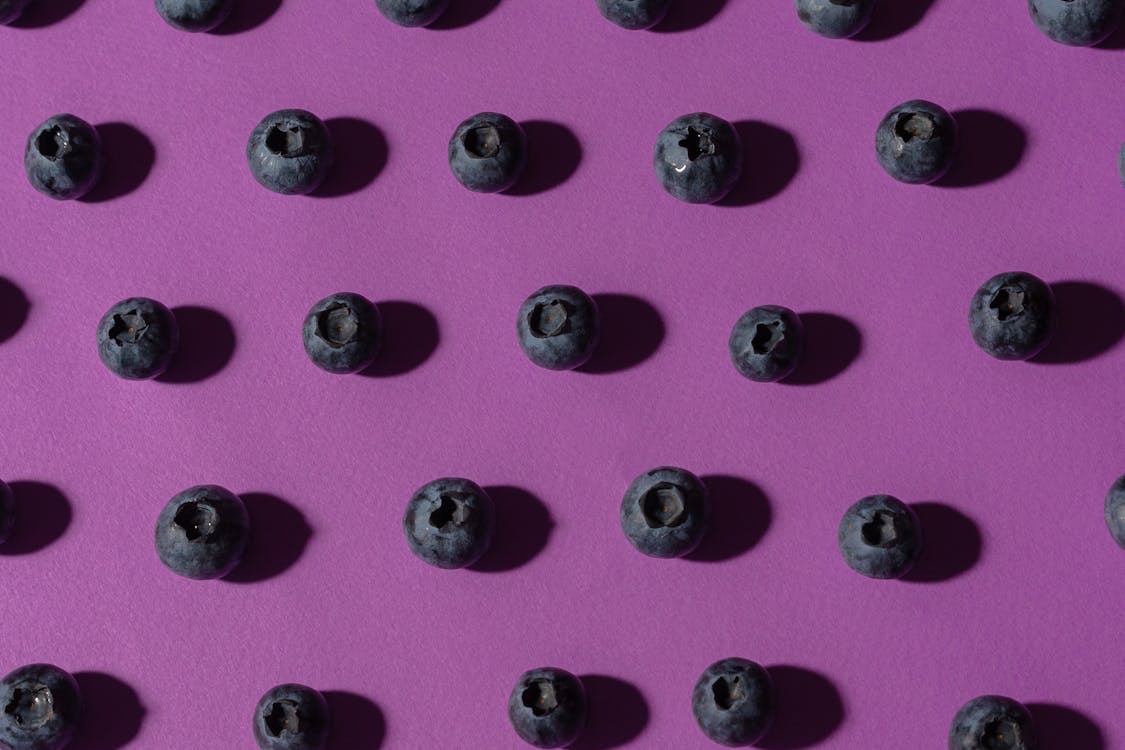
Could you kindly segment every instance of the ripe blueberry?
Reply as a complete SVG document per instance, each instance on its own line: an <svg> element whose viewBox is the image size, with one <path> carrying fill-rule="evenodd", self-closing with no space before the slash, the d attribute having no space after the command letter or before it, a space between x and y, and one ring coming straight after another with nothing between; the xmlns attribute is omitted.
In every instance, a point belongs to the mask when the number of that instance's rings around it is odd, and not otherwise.
<svg viewBox="0 0 1125 750"><path fill-rule="evenodd" d="M234 0L155 0L155 5L158 12L167 23L178 30L189 32L204 32L212 30L228 18L233 8Z"/></svg>
<svg viewBox="0 0 1125 750"><path fill-rule="evenodd" d="M943 177L952 165L957 149L957 126L952 116L939 105L923 100L911 100L892 109L883 119L877 129L875 142L878 160L885 171L896 180L910 184L929 184Z"/></svg>
<svg viewBox="0 0 1125 750"><path fill-rule="evenodd" d="M969 325L974 340L980 348L993 357L1003 360L1026 360L1041 352L1051 340L1057 325L1056 306L1051 288L1040 279L1028 273L1010 272L994 276L978 289L971 300L969 312Z"/></svg>
<svg viewBox="0 0 1125 750"><path fill-rule="evenodd" d="M562 669L547 667L528 671L521 675L510 696L508 708L510 722L521 739L537 748L559 748L568 746L576 740L586 725L588 711L587 698L584 687L576 676Z"/></svg>
<svg viewBox="0 0 1125 750"><path fill-rule="evenodd" d="M698 726L711 741L730 747L740 747L752 744L762 738L772 725L775 709L775 700L772 680L766 669L754 662L740 658L728 658L715 663L707 668L696 683L692 695L692 710Z"/></svg>
<svg viewBox="0 0 1125 750"><path fill-rule="evenodd" d="M654 167L660 183L668 193L682 201L698 204L714 203L724 197L735 185L741 176L743 161L743 147L739 134L731 123L714 115L700 112L679 117L664 128L658 136L654 151Z"/></svg>
<svg viewBox="0 0 1125 750"><path fill-rule="evenodd" d="M838 530L839 548L846 563L854 570L870 578L889 579L903 577L913 566L921 550L922 537L917 516L911 508L891 495L873 495L862 499L850 507L842 517Z"/></svg>
<svg viewBox="0 0 1125 750"><path fill-rule="evenodd" d="M387 19L400 26L407 27L421 27L429 25L438 19L447 10L451 0L375 0L375 4L379 10Z"/></svg>
<svg viewBox="0 0 1125 750"><path fill-rule="evenodd" d="M160 302L148 298L136 297L121 301L111 307L99 321L96 338L100 357L104 365L116 375L124 379L137 380L154 378L166 371L178 349L180 337L178 324L172 312Z"/></svg>
<svg viewBox="0 0 1125 750"><path fill-rule="evenodd" d="M495 514L493 502L486 492L474 482L461 478L442 478L424 485L415 492L408 504L403 519L403 527L409 547L418 558L436 567L447 569L463 568L476 562L487 550L492 541L495 525Z"/></svg>
<svg viewBox="0 0 1125 750"><path fill-rule="evenodd" d="M657 24L666 16L672 4L672 0L595 0L598 9L604 18L625 29L634 30L648 29Z"/></svg>
<svg viewBox="0 0 1125 750"><path fill-rule="evenodd" d="M77 684L72 676L64 670L49 664L31 664L17 669L4 676L0 683L0 746L6 750L60 750L68 745L74 736L82 719L83 709L82 698Z"/></svg>
<svg viewBox="0 0 1125 750"><path fill-rule="evenodd" d="M797 15L800 21L809 29L822 36L829 38L846 38L856 35L866 27L870 21L876 5L876 0L796 0Z"/></svg>
<svg viewBox="0 0 1125 750"><path fill-rule="evenodd" d="M796 368L805 349L805 338L802 323L796 313L784 307L772 305L753 307L737 321L729 337L728 348L732 362L740 374L751 380L759 382L774 382L789 376Z"/></svg>
<svg viewBox="0 0 1125 750"><path fill-rule="evenodd" d="M282 684L271 689L263 695L255 708L253 722L253 734L260 750L322 750L326 746L330 725L329 709L323 696L319 691L300 684Z"/></svg>
<svg viewBox="0 0 1125 750"><path fill-rule="evenodd" d="M1125 3L1121 0L1028 0L1029 11L1038 28L1049 38L1060 43L1073 46L1093 46L1105 40L1119 25Z"/></svg>
<svg viewBox="0 0 1125 750"><path fill-rule="evenodd" d="M261 185L274 192L286 195L303 195L311 192L321 185L328 173L334 160L334 148L331 135L324 123L315 114L299 109L285 109L268 114L253 130L247 145L247 157L251 173Z"/></svg>
<svg viewBox="0 0 1125 750"><path fill-rule="evenodd" d="M948 741L948 750L1037 750L1039 743L1030 713L1022 704L1005 696L985 695L970 700L956 713L951 726Z"/></svg>
<svg viewBox="0 0 1125 750"><path fill-rule="evenodd" d="M302 338L307 355L314 364L326 371L336 374L347 374L359 371L370 365L378 354L382 343L382 321L377 307L360 294L343 292L328 296L314 304L305 318L302 329Z"/></svg>
<svg viewBox="0 0 1125 750"><path fill-rule="evenodd" d="M490 112L482 112L459 123L449 143L448 150L448 162L454 177L465 187L475 192L494 193L505 191L515 185L526 169L527 155L526 136L521 126L506 115Z"/></svg>
<svg viewBox="0 0 1125 750"><path fill-rule="evenodd" d="M536 365L550 370L570 370L585 364L591 357L600 340L600 323L596 302L583 291L573 286L553 285L538 289L521 304L517 319L517 335L520 347L528 358Z"/></svg>
<svg viewBox="0 0 1125 750"><path fill-rule="evenodd" d="M248 514L241 498L218 485L201 485L192 487L178 494L169 501L160 514L155 528L155 546L160 559L169 570L183 577L200 580L220 578L231 572L239 563L247 545L250 530Z"/></svg>
<svg viewBox="0 0 1125 750"><path fill-rule="evenodd" d="M71 114L61 114L50 118L33 130L26 143L24 159L25 171L30 184L41 193L57 200L71 200L84 196L94 187L101 175L103 166L102 146L97 131L87 122Z"/></svg>
<svg viewBox="0 0 1125 750"><path fill-rule="evenodd" d="M690 553L699 545L707 529L710 511L707 491L701 480L689 471L673 467L658 467L639 476L631 484L624 495L620 508L620 518L623 532L636 549L646 555L659 558L681 557Z"/></svg>
<svg viewBox="0 0 1125 750"><path fill-rule="evenodd" d="M1119 546L1125 549L1125 476L1121 476L1112 486L1106 496L1105 507L1105 514L1107 525L1112 536Z"/></svg>

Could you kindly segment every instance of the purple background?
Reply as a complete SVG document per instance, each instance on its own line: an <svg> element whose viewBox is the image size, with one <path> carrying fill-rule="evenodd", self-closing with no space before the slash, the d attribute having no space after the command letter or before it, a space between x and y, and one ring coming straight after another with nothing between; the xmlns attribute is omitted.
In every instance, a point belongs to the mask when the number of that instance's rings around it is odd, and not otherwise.
<svg viewBox="0 0 1125 750"><path fill-rule="evenodd" d="M1037 32L1022 1L890 1L866 39L831 43L801 28L790 2L682 0L669 32L627 33L602 20L590 0L504 0L454 18L453 29L403 30L388 24L366 0L264 0L263 18L235 18L236 34L185 35L165 25L146 1L89 0L54 23L0 29L2 275L27 296L27 321L2 343L0 473L21 495L20 529L1 560L0 670L42 659L83 674L93 710L85 748L252 747L248 718L261 692L284 680L336 692L337 748L518 748L504 705L519 672L549 663L589 676L595 709L585 748L712 748L694 726L688 695L709 662L737 654L776 668L783 717L767 748L941 747L953 712L971 696L997 691L1034 704L1051 749L1125 748L1121 708L1122 553L1104 529L1103 493L1125 467L1120 243L1125 227L1115 153L1125 133L1121 51L1059 47ZM248 495L261 531L239 583L183 581L162 568L151 546L157 512L176 491L207 481ZM440 572L411 557L398 524L413 489L450 473L500 489L501 542L482 570ZM658 561L636 554L618 529L618 500L634 475L667 462L712 478L720 526L694 560ZM743 123L750 178L729 206L684 206L662 192L650 167L655 133L678 114L703 109ZM1045 363L994 362L974 346L965 323L969 296L986 277L1025 269L1058 286L1065 324ZM334 120L342 165L324 198L284 198L260 189L247 172L244 140L263 114L297 105ZM553 373L532 367L515 344L514 311L538 285L562 282L605 296L607 343L595 372ZM866 581L841 562L834 535L842 511L874 491L925 504L929 548L917 581ZM112 378L95 355L94 324L109 305L128 295L149 295L184 311L185 356L169 382L131 383ZM919 96L959 113L966 141L962 163L943 186L909 187L887 178L873 157L873 130L886 109ZM56 204L32 191L21 172L23 141L39 121L66 110L104 127L111 166L98 200ZM445 143L459 120L485 108L535 122L530 196L478 196L460 188L445 166ZM385 306L389 336L378 377L332 377L309 364L300 345L300 319L318 297L355 290ZM804 385L757 385L741 379L727 361L726 335L741 312L758 303L785 303L814 321Z"/></svg>

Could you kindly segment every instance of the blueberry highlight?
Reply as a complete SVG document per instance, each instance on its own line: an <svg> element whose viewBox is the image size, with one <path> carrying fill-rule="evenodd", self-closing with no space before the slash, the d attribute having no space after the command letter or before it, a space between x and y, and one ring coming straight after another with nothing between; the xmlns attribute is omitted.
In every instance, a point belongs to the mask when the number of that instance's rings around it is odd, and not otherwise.
<svg viewBox="0 0 1125 750"><path fill-rule="evenodd" d="M157 300L141 297L134 297L119 302L112 306L99 321L96 338L101 361L112 373L124 379L139 380L155 378L166 371L179 348L180 338L179 326L172 312Z"/></svg>
<svg viewBox="0 0 1125 750"><path fill-rule="evenodd" d="M0 480L0 544L3 544L9 537L14 524L15 514L14 494L8 484Z"/></svg>
<svg viewBox="0 0 1125 750"><path fill-rule="evenodd" d="M495 532L495 511L492 499L479 485L465 478L441 478L419 488L408 503L403 519L403 527L409 548L418 558L431 565L445 569L464 568L479 560L489 548Z"/></svg>
<svg viewBox="0 0 1125 750"><path fill-rule="evenodd" d="M381 349L383 336L381 315L373 303L357 293L341 292L327 297L314 304L305 318L302 329L303 344L309 359L320 368L333 374L349 374L365 369L373 362Z"/></svg>
<svg viewBox="0 0 1125 750"><path fill-rule="evenodd" d="M1054 41L1071 46L1093 46L1107 39L1120 24L1125 4L1122 0L1028 0L1029 13L1040 31Z"/></svg>
<svg viewBox="0 0 1125 750"><path fill-rule="evenodd" d="M714 115L700 112L681 116L664 128L658 136L654 151L654 167L660 183L669 194L682 201L697 204L710 204L722 199L737 183L742 173L743 159L743 145L737 131L731 123Z"/></svg>
<svg viewBox="0 0 1125 750"><path fill-rule="evenodd" d="M919 521L913 510L899 499L889 495L873 495L862 499L845 511L838 528L838 543L842 556L849 567L867 577L878 579L894 579L906 575L914 565L921 551L922 539Z"/></svg>
<svg viewBox="0 0 1125 750"><path fill-rule="evenodd" d="M835 39L852 37L860 32L869 24L876 5L876 0L796 0L796 7L799 20L809 29L822 36Z"/></svg>
<svg viewBox="0 0 1125 750"><path fill-rule="evenodd" d="M911 100L892 109L881 122L876 133L876 154L882 167L894 179L907 184L929 184L945 176L952 164L957 150L958 138L956 122L948 112L937 104L922 100Z"/></svg>
<svg viewBox="0 0 1125 750"><path fill-rule="evenodd" d="M0 746L6 750L61 750L69 744L77 732L83 713L83 702L77 683L69 673L55 666L47 664L32 664L15 669L0 680Z"/></svg>
<svg viewBox="0 0 1125 750"><path fill-rule="evenodd" d="M541 367L552 370L570 370L581 366L591 358L600 340L601 328L597 305L591 297L577 287L562 285L550 285L537 290L521 304L517 319L517 334L519 345L530 361Z"/></svg>
<svg viewBox="0 0 1125 750"><path fill-rule="evenodd" d="M692 710L698 726L711 741L729 747L743 747L755 743L767 733L774 721L775 703L773 682L767 670L755 662L740 658L729 658L714 663L703 672L692 691Z"/></svg>
<svg viewBox="0 0 1125 750"><path fill-rule="evenodd" d="M1105 514L1107 526L1113 538L1121 548L1125 550L1125 475L1114 482L1106 496L1105 507Z"/></svg>
<svg viewBox="0 0 1125 750"><path fill-rule="evenodd" d="M451 0L375 0L376 6L383 16L397 25L404 27L421 27L428 26L439 18L448 8Z"/></svg>
<svg viewBox="0 0 1125 750"><path fill-rule="evenodd" d="M637 477L630 485L623 498L620 509L620 519L623 532L636 549L645 555L658 558L676 558L689 554L699 545L707 529L710 513L710 500L705 486L699 478L687 470L666 466L653 469Z"/></svg>
<svg viewBox="0 0 1125 750"><path fill-rule="evenodd" d="M672 0L595 0L598 9L602 16L613 23L625 29L632 30L641 30L651 28L665 18L672 4Z"/></svg>
<svg viewBox="0 0 1125 750"><path fill-rule="evenodd" d="M70 114L61 114L50 118L33 130L26 143L24 159L25 171L30 184L41 193L56 200L73 200L86 195L98 182L103 170L103 157L101 141L95 128L82 119Z"/></svg>
<svg viewBox="0 0 1125 750"><path fill-rule="evenodd" d="M546 667L529 671L522 674L509 697L508 712L510 721L518 736L527 743L538 748L558 748L567 747L577 740L587 723L588 711L587 696L582 682L574 675L562 669Z"/></svg>
<svg viewBox="0 0 1125 750"><path fill-rule="evenodd" d="M247 545L250 530L248 513L241 499L225 488L215 485L201 485L192 487L176 495L164 507L157 521L155 533L155 544L158 555L165 566L177 575L198 580L221 578L231 572L241 560Z"/></svg>
<svg viewBox="0 0 1125 750"><path fill-rule="evenodd" d="M262 750L324 750L327 744L330 725L330 713L325 698L318 690L299 684L281 684L267 691L259 701L254 711L253 732L258 747Z"/></svg>
<svg viewBox="0 0 1125 750"><path fill-rule="evenodd" d="M969 312L969 325L974 340L980 348L993 357L1002 360L1026 360L1038 354L1048 345L1057 327L1057 312L1053 293L1047 284L1033 275L1021 272L1008 272L994 276L978 289L971 300Z"/></svg>
<svg viewBox="0 0 1125 750"><path fill-rule="evenodd" d="M785 307L773 305L766 305L753 308L739 318L732 330L728 342L730 358L737 371L748 379L757 382L775 382L789 376L797 368L805 349L805 335L802 323L797 314Z"/></svg>
<svg viewBox="0 0 1125 750"><path fill-rule="evenodd" d="M329 129L316 115L301 109L285 109L268 114L253 130L247 145L247 157L251 173L261 185L274 192L285 195L306 195L321 186L334 161L334 147Z"/></svg>
<svg viewBox="0 0 1125 750"><path fill-rule="evenodd" d="M209 31L219 26L230 16L235 0L154 0L158 14L171 26L182 31L196 33ZM240 0L245 3L251 0Z"/></svg>
<svg viewBox="0 0 1125 750"><path fill-rule="evenodd" d="M1021 703L1003 696L985 695L970 700L955 714L948 738L948 750L1037 750L1039 746L1038 737L1029 712Z"/></svg>
<svg viewBox="0 0 1125 750"><path fill-rule="evenodd" d="M506 115L491 112L483 112L467 119L458 125L449 143L448 152L449 165L454 176L463 186L472 191L483 193L495 193L507 190L515 185L525 171L528 151L526 136L521 126Z"/></svg>
<svg viewBox="0 0 1125 750"><path fill-rule="evenodd" d="M6 25L11 23L18 19L28 5L31 0L0 0L0 25Z"/></svg>

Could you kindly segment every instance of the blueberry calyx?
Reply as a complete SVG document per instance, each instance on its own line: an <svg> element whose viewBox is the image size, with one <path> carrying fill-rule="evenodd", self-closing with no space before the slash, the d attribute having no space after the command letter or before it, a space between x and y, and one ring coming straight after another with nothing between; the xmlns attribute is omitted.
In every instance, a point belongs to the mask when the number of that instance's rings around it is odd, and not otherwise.
<svg viewBox="0 0 1125 750"><path fill-rule="evenodd" d="M317 336L332 348L342 348L354 340L359 330L359 322L355 314L349 306L343 303L338 302L330 305L317 315Z"/></svg>
<svg viewBox="0 0 1125 750"><path fill-rule="evenodd" d="M713 139L713 134L710 128L689 126L684 138L679 141L678 145L686 150L689 161L693 162L702 157L713 155L716 149Z"/></svg>
<svg viewBox="0 0 1125 750"><path fill-rule="evenodd" d="M301 156L306 153L304 129L297 125L286 127L279 125L274 125L268 131L265 142L267 148L273 153L284 158L293 158Z"/></svg>
<svg viewBox="0 0 1125 750"><path fill-rule="evenodd" d="M861 535L863 540L868 546L884 548L891 548L898 542L900 535L897 518L892 514L881 511L876 511L870 520L861 526Z"/></svg>
<svg viewBox="0 0 1125 750"><path fill-rule="evenodd" d="M218 525L218 514L215 508L208 504L200 501L188 501L179 506L174 517L174 524L182 530L189 542L195 542L206 543L210 541Z"/></svg>
<svg viewBox="0 0 1125 750"><path fill-rule="evenodd" d="M566 333L570 330L569 321L569 311L566 302L556 298L545 302L537 303L532 310L528 319L530 333L536 338L548 338Z"/></svg>
<svg viewBox="0 0 1125 750"><path fill-rule="evenodd" d="M1009 748L1022 748L1022 733L1018 723L1006 718L1000 718L995 720L987 722L978 740L981 748L988 750L1009 750Z"/></svg>
<svg viewBox="0 0 1125 750"><path fill-rule="evenodd" d="M11 701L5 706L4 712L12 717L17 726L26 729L35 729L46 725L54 716L54 702L51 690L45 686L36 685L29 687L17 687L13 689Z"/></svg>
<svg viewBox="0 0 1125 750"><path fill-rule="evenodd" d="M724 676L719 676L712 684L712 693L716 706L724 711L728 711L745 697L744 691L739 676L734 676L729 679Z"/></svg>
<svg viewBox="0 0 1125 750"><path fill-rule="evenodd" d="M464 135L462 141L466 151L471 158L482 159L494 157L500 149L502 140L499 130L490 123L485 123L469 129Z"/></svg>
<svg viewBox="0 0 1125 750"><path fill-rule="evenodd" d="M522 704L531 710L534 716L541 717L549 715L557 709L559 704L552 681L541 679L531 682L521 695Z"/></svg>
<svg viewBox="0 0 1125 750"><path fill-rule="evenodd" d="M294 701L283 699L273 702L264 718L264 723L269 734L274 737L278 737L287 732L292 735L299 735L301 731L301 719L297 705Z"/></svg>
<svg viewBox="0 0 1125 750"><path fill-rule="evenodd" d="M684 491L675 485L668 482L659 482L646 492L641 501L641 508L644 519L649 528L674 528L683 524L686 519Z"/></svg>
<svg viewBox="0 0 1125 750"><path fill-rule="evenodd" d="M997 317L1001 322L1023 314L1025 309L1024 302L1026 293L1023 289L1013 286L1003 286L995 292L989 304L989 308L997 311Z"/></svg>
<svg viewBox="0 0 1125 750"><path fill-rule="evenodd" d="M66 156L71 150L69 140L65 132L58 125L42 131L36 138L36 148L43 157L53 162Z"/></svg>
<svg viewBox="0 0 1125 750"><path fill-rule="evenodd" d="M916 138L923 141L927 141L934 137L940 127L928 113L907 111L899 114L895 124L895 132L898 137L905 144Z"/></svg>
<svg viewBox="0 0 1125 750"><path fill-rule="evenodd" d="M113 315L113 325L109 332L109 336L118 347L139 342L143 337L148 327L148 323L142 314L135 308L125 313Z"/></svg>
<svg viewBox="0 0 1125 750"><path fill-rule="evenodd" d="M466 503L472 497L466 493L456 492L446 492L440 494L438 507L433 510L428 519L431 526L438 530L447 531L451 527L461 526L470 518L471 512Z"/></svg>

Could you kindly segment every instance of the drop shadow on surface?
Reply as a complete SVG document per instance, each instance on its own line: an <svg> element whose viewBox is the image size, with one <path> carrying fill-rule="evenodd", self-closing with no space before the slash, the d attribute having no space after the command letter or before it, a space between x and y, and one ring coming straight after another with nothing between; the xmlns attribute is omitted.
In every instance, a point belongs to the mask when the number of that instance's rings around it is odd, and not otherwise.
<svg viewBox="0 0 1125 750"><path fill-rule="evenodd" d="M1125 336L1125 305L1118 293L1097 283L1085 281L1065 281L1051 284L1059 319L1057 330L1045 349L1030 361L1040 364L1071 364L1093 359L1113 349Z"/></svg>
<svg viewBox="0 0 1125 750"><path fill-rule="evenodd" d="M936 0L880 0L868 26L853 38L857 41L868 42L884 41L902 34L919 24Z"/></svg>
<svg viewBox="0 0 1125 750"><path fill-rule="evenodd" d="M131 124L120 122L97 124L95 128L101 142L104 161L103 173L91 191L78 200L87 203L100 203L126 196L139 188L151 172L156 160L155 146L149 137Z"/></svg>
<svg viewBox="0 0 1125 750"><path fill-rule="evenodd" d="M571 746L571 750L611 750L628 744L641 735L648 724L650 716L649 704L637 687L621 679L604 675L581 675L580 679L586 690L590 711L587 725L577 741Z"/></svg>
<svg viewBox="0 0 1125 750"><path fill-rule="evenodd" d="M576 136L568 127L556 122L541 120L532 120L520 123L527 137L528 161L525 173L516 184L503 194L513 196L527 196L542 193L561 185L577 171L582 159L582 147Z"/></svg>
<svg viewBox="0 0 1125 750"><path fill-rule="evenodd" d="M243 33L254 29L260 26L270 19L280 8L283 0L234 0L234 6L229 17L219 26L209 33L223 36Z"/></svg>
<svg viewBox="0 0 1125 750"><path fill-rule="evenodd" d="M344 691L325 691L323 695L328 705L332 723L327 744L327 750L378 750L382 747L386 733L386 721L382 710L372 701L364 696Z"/></svg>
<svg viewBox="0 0 1125 750"><path fill-rule="evenodd" d="M922 536L922 548L917 563L902 580L919 583L930 583L950 580L972 569L982 557L983 538L977 523L955 508L942 503L925 502L910 505L918 517Z"/></svg>
<svg viewBox="0 0 1125 750"><path fill-rule="evenodd" d="M742 142L744 154L743 172L739 182L729 194L715 204L719 206L740 207L762 203L781 193L793 180L800 168L800 155L796 140L789 132L774 125L759 121L745 120L732 123Z"/></svg>
<svg viewBox="0 0 1125 750"><path fill-rule="evenodd" d="M309 195L320 198L333 198L356 193L372 184L385 167L388 159L389 147L383 132L375 125L362 119L351 117L339 117L326 120L325 125L331 136L335 155L333 164L324 182Z"/></svg>
<svg viewBox="0 0 1125 750"><path fill-rule="evenodd" d="M61 538L71 523L73 513L70 503L60 490L52 485L35 481L16 481L9 484L14 500L14 523L9 538L0 547L0 555L7 556L23 555L38 552Z"/></svg>
<svg viewBox="0 0 1125 750"><path fill-rule="evenodd" d="M858 357L862 350L862 333L850 320L831 313L815 312L800 314L806 338L806 349L794 373L780 382L787 385L807 386L821 384L842 374Z"/></svg>
<svg viewBox="0 0 1125 750"><path fill-rule="evenodd" d="M427 308L412 302L394 300L377 303L382 325L384 339L379 353L371 365L358 374L367 377L391 377L406 374L415 370L427 361L435 351L440 341L440 329L436 318Z"/></svg>
<svg viewBox="0 0 1125 750"><path fill-rule="evenodd" d="M1125 20L1123 20L1111 34L1104 40L1100 43L1094 46L1093 49L1097 49L1111 51L1115 51L1125 49Z"/></svg>
<svg viewBox="0 0 1125 750"><path fill-rule="evenodd" d="M934 184L939 187L952 188L977 186L998 180L1013 171L1022 159L1027 145L1027 135L1023 127L1009 117L996 112L980 109L964 109L951 113L957 124L959 151L949 172Z"/></svg>
<svg viewBox="0 0 1125 750"><path fill-rule="evenodd" d="M775 723L763 740L755 746L769 750L795 750L812 747L824 741L840 727L846 714L840 692L828 678L812 670L790 665L767 667L774 685L778 709Z"/></svg>
<svg viewBox="0 0 1125 750"><path fill-rule="evenodd" d="M30 302L20 287L4 277L0 277L0 344L15 336L26 322L30 311Z"/></svg>
<svg viewBox="0 0 1125 750"><path fill-rule="evenodd" d="M528 563L546 548L555 525L548 508L541 500L525 490L511 486L492 486L484 489L494 502L496 516L496 528L492 544L484 556L469 568L474 571L493 573L514 570Z"/></svg>
<svg viewBox="0 0 1125 750"><path fill-rule="evenodd" d="M1038 703L1030 703L1026 706L1032 716L1033 722L1037 730L1041 747L1047 750L1105 750L1106 745L1105 737L1100 727L1092 720L1075 709L1056 704Z"/></svg>
<svg viewBox="0 0 1125 750"><path fill-rule="evenodd" d="M694 30L708 23L720 14L727 4L727 0L673 0L672 5L666 17L650 30L659 33L674 33Z"/></svg>
<svg viewBox="0 0 1125 750"><path fill-rule="evenodd" d="M301 510L287 501L267 493L247 493L241 495L250 519L251 536L243 560L224 580L233 583L257 583L276 577L287 571L300 559L313 535L313 531Z"/></svg>
<svg viewBox="0 0 1125 750"><path fill-rule="evenodd" d="M32 29L48 27L65 19L82 7L86 0L32 0L20 17L9 25L16 28Z"/></svg>
<svg viewBox="0 0 1125 750"><path fill-rule="evenodd" d="M700 478L708 492L712 505L712 514L707 532L698 548L685 558L701 562L720 562L736 558L750 550L763 538L769 527L772 519L772 511L768 500L760 488L751 482L737 477L724 475L709 475Z"/></svg>
<svg viewBox="0 0 1125 750"><path fill-rule="evenodd" d="M464 28L481 20L489 14L499 5L501 0L452 0L449 9L426 28L434 30L447 30Z"/></svg>
<svg viewBox="0 0 1125 750"><path fill-rule="evenodd" d="M640 364L654 355L664 340L666 331L662 316L650 303L636 296L625 294L595 294L591 296L597 306L601 331L600 341L590 360L577 371L592 374L606 374L624 371Z"/></svg>
<svg viewBox="0 0 1125 750"><path fill-rule="evenodd" d="M119 750L128 746L139 734L147 712L134 688L114 676L98 672L78 672L73 675L79 687L84 703L84 717L72 747L76 750Z"/></svg>
<svg viewBox="0 0 1125 750"><path fill-rule="evenodd" d="M173 358L168 370L157 378L157 382L183 384L200 382L217 374L231 361L236 345L236 337L232 324L224 315L212 309L196 306L180 306L171 309L180 331L180 346Z"/></svg>

